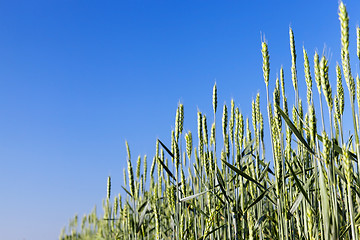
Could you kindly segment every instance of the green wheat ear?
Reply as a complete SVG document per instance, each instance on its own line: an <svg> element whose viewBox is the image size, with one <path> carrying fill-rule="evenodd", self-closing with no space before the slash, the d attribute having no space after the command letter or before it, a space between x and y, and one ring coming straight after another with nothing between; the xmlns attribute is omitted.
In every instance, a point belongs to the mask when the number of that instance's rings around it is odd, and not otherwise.
<svg viewBox="0 0 360 240"><path fill-rule="evenodd" d="M334 100L334 107L335 119L339 120L340 122L341 117L341 113L340 108L339 99L338 95L335 95ZM335 121L335 123L335 128L337 125Z"/></svg>
<svg viewBox="0 0 360 240"><path fill-rule="evenodd" d="M268 46L264 39L264 41L262 43L262 51L261 49L263 60L263 74L265 83L268 88L269 80L270 66L269 59Z"/></svg>
<svg viewBox="0 0 360 240"><path fill-rule="evenodd" d="M128 151L128 171L129 183L130 191L133 196L135 196L135 188L134 179L133 170L130 158L130 152L127 141L126 144Z"/></svg>
<svg viewBox="0 0 360 240"><path fill-rule="evenodd" d="M291 27L289 29L290 43L290 47L292 59L292 65L291 69L293 85L294 89L296 93L297 98L298 96L298 82L297 78L296 61L296 56L295 43L293 31Z"/></svg>
<svg viewBox="0 0 360 240"><path fill-rule="evenodd" d="M141 158L139 154L137 161L136 174L136 178L139 179L140 177L141 163Z"/></svg>
<svg viewBox="0 0 360 240"><path fill-rule="evenodd" d="M178 145L176 141L172 141L172 146L173 152L172 150L174 157L174 162L177 169L180 163L180 154Z"/></svg>
<svg viewBox="0 0 360 240"><path fill-rule="evenodd" d="M251 104L252 108L252 123L254 131L255 133L257 130L257 124L256 109L255 102L253 99Z"/></svg>
<svg viewBox="0 0 360 240"><path fill-rule="evenodd" d="M328 136L324 130L322 134L323 142L323 152L322 154L325 162L328 167L329 165L330 154L331 146L331 142L328 137Z"/></svg>
<svg viewBox="0 0 360 240"><path fill-rule="evenodd" d="M313 143L315 143L316 135L317 134L316 117L314 105L310 105L309 108L309 120L310 134L312 142Z"/></svg>
<svg viewBox="0 0 360 240"><path fill-rule="evenodd" d="M235 148L239 150L240 146L239 141L239 109L237 106L235 109L234 115L235 113L235 122L234 137L234 141L236 146L237 147Z"/></svg>
<svg viewBox="0 0 360 240"><path fill-rule="evenodd" d="M231 104L230 115L229 126L229 130L230 140L232 144L234 141L234 130L233 132L234 126L235 116L234 112L235 108L235 104L233 99L231 99Z"/></svg>
<svg viewBox="0 0 360 240"><path fill-rule="evenodd" d="M224 139L225 139L225 137L227 133L227 129L228 117L228 113L226 104L224 104L223 109L222 124L222 131Z"/></svg>
<svg viewBox="0 0 360 240"><path fill-rule="evenodd" d="M302 99L299 99L298 113L299 115L299 129L302 129L303 127L303 120L302 122L303 118L303 110L302 103Z"/></svg>
<svg viewBox="0 0 360 240"><path fill-rule="evenodd" d="M349 19L347 11L345 6L342 1L341 3L340 1L339 10L339 17L341 29L341 42L342 44L341 55L343 71L345 80L349 90L350 94L351 101L353 102L355 98L355 83L351 73L350 63L349 50L348 51L349 45Z"/></svg>
<svg viewBox="0 0 360 240"><path fill-rule="evenodd" d="M179 129L179 133L181 134L183 130L184 118L184 105L182 104L181 103L179 107L180 109L180 120Z"/></svg>
<svg viewBox="0 0 360 240"><path fill-rule="evenodd" d="M119 192L118 196L119 206L121 210L122 207L122 196Z"/></svg>
<svg viewBox="0 0 360 240"><path fill-rule="evenodd" d="M344 143L342 151L343 153L343 159L344 159L343 163L345 171L345 177L347 181L347 183L350 187L352 180L352 174L353 170L348 148L347 148Z"/></svg>
<svg viewBox="0 0 360 240"><path fill-rule="evenodd" d="M294 124L296 128L299 128L297 115L296 110L295 104L294 106L293 104L292 111L292 119Z"/></svg>
<svg viewBox="0 0 360 240"><path fill-rule="evenodd" d="M321 94L321 82L320 69L319 56L317 52L317 50L314 55L314 66L315 80L316 84L319 94Z"/></svg>
<svg viewBox="0 0 360 240"><path fill-rule="evenodd" d="M112 177L108 176L107 183L107 199L110 199L111 191L111 178Z"/></svg>
<svg viewBox="0 0 360 240"><path fill-rule="evenodd" d="M210 143L210 144L215 146L216 134L216 126L214 121L212 124L211 130Z"/></svg>
<svg viewBox="0 0 360 240"><path fill-rule="evenodd" d="M305 77L307 88L307 100L309 106L312 101L312 81L310 69L309 61L307 53L304 47L303 46L304 62L304 67Z"/></svg>
<svg viewBox="0 0 360 240"><path fill-rule="evenodd" d="M198 131L198 138L199 144L198 142L199 149L199 153L201 159L203 156L204 147L203 144L203 137L202 120L202 115L200 111L198 111L197 115L198 119L197 117Z"/></svg>
<svg viewBox="0 0 360 240"><path fill-rule="evenodd" d="M192 139L192 135L191 131L187 131L189 132L185 135L186 145L186 150L189 161L190 161L192 152L193 144Z"/></svg>
<svg viewBox="0 0 360 240"><path fill-rule="evenodd" d="M257 119L256 104L254 100L252 100L252 123L254 131L254 137L256 141L256 145L257 147L259 143L258 140L257 133L258 135L257 122L258 122Z"/></svg>
<svg viewBox="0 0 360 240"><path fill-rule="evenodd" d="M256 112L256 119L257 123L259 121L259 117L261 113L260 108L260 93L258 92L256 96L255 106Z"/></svg>
<svg viewBox="0 0 360 240"><path fill-rule="evenodd" d="M174 187L175 186L170 185L170 187L167 182L166 184L166 195L168 203L170 206L171 212L174 212L175 210L175 199L174 194L175 192L173 191Z"/></svg>
<svg viewBox="0 0 360 240"><path fill-rule="evenodd" d="M260 112L259 120L260 128L260 137L262 143L264 140L264 122L262 113Z"/></svg>
<svg viewBox="0 0 360 240"><path fill-rule="evenodd" d="M284 77L284 73L283 66L281 66L280 71L280 82L282 97L284 98L286 97L285 92L285 86Z"/></svg>
<svg viewBox="0 0 360 240"><path fill-rule="evenodd" d="M143 168L144 174L144 182L146 182L147 176L147 155L144 155L144 170Z"/></svg>
<svg viewBox="0 0 360 240"><path fill-rule="evenodd" d="M183 104L179 103L176 113L175 124L175 135L176 141L177 143L179 139L179 135L182 133L183 129L184 113L184 109Z"/></svg>
<svg viewBox="0 0 360 240"><path fill-rule="evenodd" d="M332 91L331 86L329 82L328 73L328 60L323 56L320 62L320 69L321 83L325 98L327 102L329 109L332 110L333 106Z"/></svg>
<svg viewBox="0 0 360 240"><path fill-rule="evenodd" d="M217 90L216 81L213 87L213 108L214 114L216 114L217 106Z"/></svg>
<svg viewBox="0 0 360 240"><path fill-rule="evenodd" d="M243 144L244 132L244 118L241 112L239 114L239 137L238 135L239 139L240 147L241 148Z"/></svg>
<svg viewBox="0 0 360 240"><path fill-rule="evenodd" d="M157 159L159 156L159 142L157 139L156 143L156 147L155 156Z"/></svg>
<svg viewBox="0 0 360 240"><path fill-rule="evenodd" d="M178 106L176 113L175 120L175 136L174 134L176 141L177 143L179 138L179 133L180 117L180 110Z"/></svg>
<svg viewBox="0 0 360 240"><path fill-rule="evenodd" d="M274 111L275 119L277 126L278 124L280 129L281 129L281 125L282 123L281 118L281 114L280 116L279 109L275 105L280 106L280 89L279 80L277 77L276 82L276 86L273 93Z"/></svg>
<svg viewBox="0 0 360 240"><path fill-rule="evenodd" d="M230 145L229 136L227 132L224 138L224 141L225 151L228 158L229 158L230 154Z"/></svg>
<svg viewBox="0 0 360 240"><path fill-rule="evenodd" d="M336 67L337 83L337 93L339 102L339 106L340 114L339 116L342 116L344 111L344 91L343 87L342 82L341 70L339 65L338 62Z"/></svg>
<svg viewBox="0 0 360 240"><path fill-rule="evenodd" d="M204 115L206 114L202 115L202 121L203 137L204 143L207 147L208 143L208 135L207 124L206 115Z"/></svg>
<svg viewBox="0 0 360 240"><path fill-rule="evenodd" d="M130 161L131 159L130 149L127 141L125 141L126 147L128 158Z"/></svg>
<svg viewBox="0 0 360 240"><path fill-rule="evenodd" d="M251 133L249 121L249 118L246 118L246 130L247 142L251 142L252 138Z"/></svg>

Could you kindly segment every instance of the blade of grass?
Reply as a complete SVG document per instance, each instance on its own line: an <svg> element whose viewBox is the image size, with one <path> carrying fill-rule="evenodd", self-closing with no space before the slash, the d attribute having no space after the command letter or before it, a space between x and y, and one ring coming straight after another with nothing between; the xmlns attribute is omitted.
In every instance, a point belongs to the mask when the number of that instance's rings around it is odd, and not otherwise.
<svg viewBox="0 0 360 240"><path fill-rule="evenodd" d="M164 169L168 174L168 175L176 181L176 178L175 177L165 164L164 165L163 161L159 158L156 159L160 162Z"/></svg>
<svg viewBox="0 0 360 240"><path fill-rule="evenodd" d="M231 169L241 176L250 181L254 183L258 186L264 190L266 190L266 188L259 183L259 182L255 180L251 177L236 167L232 165L226 161L225 161L222 159L221 159L225 164L226 165Z"/></svg>
<svg viewBox="0 0 360 240"><path fill-rule="evenodd" d="M303 137L301 133L299 131L291 121L289 118L277 104L274 105L279 109L280 114L283 118L288 126L289 126L292 131L296 136L299 141L303 144L310 153L314 154L313 150L312 150L307 142Z"/></svg>
<svg viewBox="0 0 360 240"><path fill-rule="evenodd" d="M172 152L158 139L158 140L161 145L172 158L174 158L174 156Z"/></svg>
<svg viewBox="0 0 360 240"><path fill-rule="evenodd" d="M133 198L132 194L125 188L122 186L123 190L130 196L132 197L130 198Z"/></svg>
<svg viewBox="0 0 360 240"><path fill-rule="evenodd" d="M304 188L294 172L292 168L292 167L287 160L285 160L292 175L295 181L295 183L298 187L301 192L311 207L311 202ZM312 179L311 177L310 180Z"/></svg>
<svg viewBox="0 0 360 240"><path fill-rule="evenodd" d="M247 206L246 207L244 211L244 214L252 207L258 203L259 201L263 199L272 187L270 188L269 188L264 191L253 201Z"/></svg>
<svg viewBox="0 0 360 240"><path fill-rule="evenodd" d="M229 203L233 200L230 201L229 197L227 195L225 187L225 183L221 174L220 170L218 168L217 171L217 178L219 185L220 189L228 203Z"/></svg>
<svg viewBox="0 0 360 240"><path fill-rule="evenodd" d="M298 207L304 197L304 195L301 190L301 192L298 195L292 206L289 211L291 214L292 215ZM305 191L307 191L314 178L314 175L312 175L308 180L304 188Z"/></svg>
<svg viewBox="0 0 360 240"><path fill-rule="evenodd" d="M210 191L211 190L207 190L205 191L204 191L200 193L194 194L190 196L180 199L180 202L185 202L190 200L194 198L196 198Z"/></svg>

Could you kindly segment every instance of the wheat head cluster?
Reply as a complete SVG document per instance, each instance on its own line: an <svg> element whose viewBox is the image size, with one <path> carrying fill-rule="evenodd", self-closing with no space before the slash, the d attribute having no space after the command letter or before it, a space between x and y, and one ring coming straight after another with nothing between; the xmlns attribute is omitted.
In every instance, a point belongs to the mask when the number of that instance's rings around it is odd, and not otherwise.
<svg viewBox="0 0 360 240"><path fill-rule="evenodd" d="M315 52L312 60L303 46L303 67L306 86L306 102L302 100L298 87L297 58L293 29L289 29L291 59L291 78L294 91L294 104L289 107L285 91L284 71L282 67L276 79L270 79L270 60L267 41L263 40L261 46L263 76L266 88L266 119L260 109L260 93L252 102L251 118L245 118L232 99L230 106L223 105L222 112L218 113L217 88L214 84L212 101L213 109L212 124L208 126L209 118L202 112L197 112L197 134L183 131L184 107L181 103L176 110L175 127L171 134L171 144L166 145L160 139L156 140L156 150L148 172L148 157L139 157L134 162L127 142L127 167L124 171L123 195L119 194L112 197L110 176L107 185L107 197L103 201L103 215L97 215L96 209L81 218L76 215L60 235L60 240L71 239L192 239L196 240L215 239L279 239L283 240L296 239L316 240L359 239L360 229L360 149L359 135L360 109L360 79L352 74L350 63L349 44L349 19L345 5L340 1L338 11L341 33L341 63L330 67L328 58ZM330 85L329 67L336 69L336 87ZM360 28L356 27L357 57L360 61ZM352 120L348 126L343 126L345 105ZM216 126L215 121L221 115L223 125ZM270 144L264 142L264 134L269 134ZM222 136L216 136L217 127L221 127ZM264 133L264 120L270 125ZM270 85L275 86L270 94ZM132 166L136 163L135 172Z"/></svg>

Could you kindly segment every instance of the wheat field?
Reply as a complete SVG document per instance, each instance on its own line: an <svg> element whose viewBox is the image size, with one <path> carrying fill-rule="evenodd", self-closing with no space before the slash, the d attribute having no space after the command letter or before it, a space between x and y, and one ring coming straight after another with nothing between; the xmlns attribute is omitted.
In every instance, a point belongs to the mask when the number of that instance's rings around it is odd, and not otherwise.
<svg viewBox="0 0 360 240"><path fill-rule="evenodd" d="M197 132L183 132L184 106L180 103L176 111L175 127L171 134L172 138L171 144L166 145L160 139L156 140L156 154L151 158L144 157L132 158L130 147L126 141L128 167L123 171L124 179L123 188L126 195L115 195L111 193L111 177L108 178L107 196L103 201L103 215L97 216L95 207L91 213L82 217L75 216L61 234L59 239L192 239L196 240L215 239L305 239L314 240L359 239L360 205L360 165L358 161L360 154L359 129L360 113L360 78L352 73L350 64L349 43L349 19L345 5L340 1L338 10L341 36L341 64L330 65L326 55L315 52L312 58L304 46L302 53L296 53L293 29L289 28L290 49L292 58L291 79L284 79L284 71L282 67L276 79L270 79L270 55L266 39L261 42L262 66L266 95L261 100L266 102L266 110L263 114L260 109L260 93L251 103L252 111L249 119L242 114L234 101L229 105L217 106L217 84L213 86L212 113L197 112ZM292 84L295 98L293 106L289 106L284 84ZM336 68L336 86L331 86L329 78L329 68ZM343 126L345 107L351 113L352 125ZM356 28L357 57L360 62L360 28ZM306 81L306 93L300 93L297 81ZM303 67L296 66L296 59L302 54ZM304 71L305 79L298 79L297 71ZM215 125L217 117L222 119L222 126ZM216 129L221 129L222 136L216 136ZM269 136L270 142L264 142L265 135ZM272 90L269 85L276 85Z"/></svg>

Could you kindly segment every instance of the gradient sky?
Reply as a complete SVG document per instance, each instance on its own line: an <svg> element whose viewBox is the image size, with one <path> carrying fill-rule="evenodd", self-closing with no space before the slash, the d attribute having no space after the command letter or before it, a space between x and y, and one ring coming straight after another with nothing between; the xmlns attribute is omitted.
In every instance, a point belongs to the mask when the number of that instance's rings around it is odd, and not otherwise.
<svg viewBox="0 0 360 240"><path fill-rule="evenodd" d="M112 178L113 193L119 192L123 183L122 170L126 165L125 139L130 143L133 161L140 155L147 154L150 162L154 154L157 137L169 144L177 105L181 101L185 108L185 131L191 130L196 137L196 113L198 109L208 115L212 123L212 87L216 80L218 88L219 113L223 103L229 104L232 97L245 116L250 116L251 100L260 92L263 105L265 98L265 86L262 75L261 36L265 34L269 46L271 71L271 88L282 64L284 66L287 92L293 97L290 69L291 59L289 48L289 25L293 28L295 36L300 90L304 89L302 57L302 45L308 50L311 64L314 51L325 52L330 59L330 81L334 83L335 64L340 61L340 28L338 18L338 0L322 1L215 1L186 0L146 1L40 0L26 1L0 1L0 240L42 240L57 239L61 229L77 212L80 216L91 211L94 205L98 205L98 213L102 213L101 200L106 197L106 181L109 174ZM356 42L355 28L360 19L360 4L355 1L345 1L350 17L350 41L354 75L359 71L355 48ZM306 101L305 91L301 96Z"/></svg>

